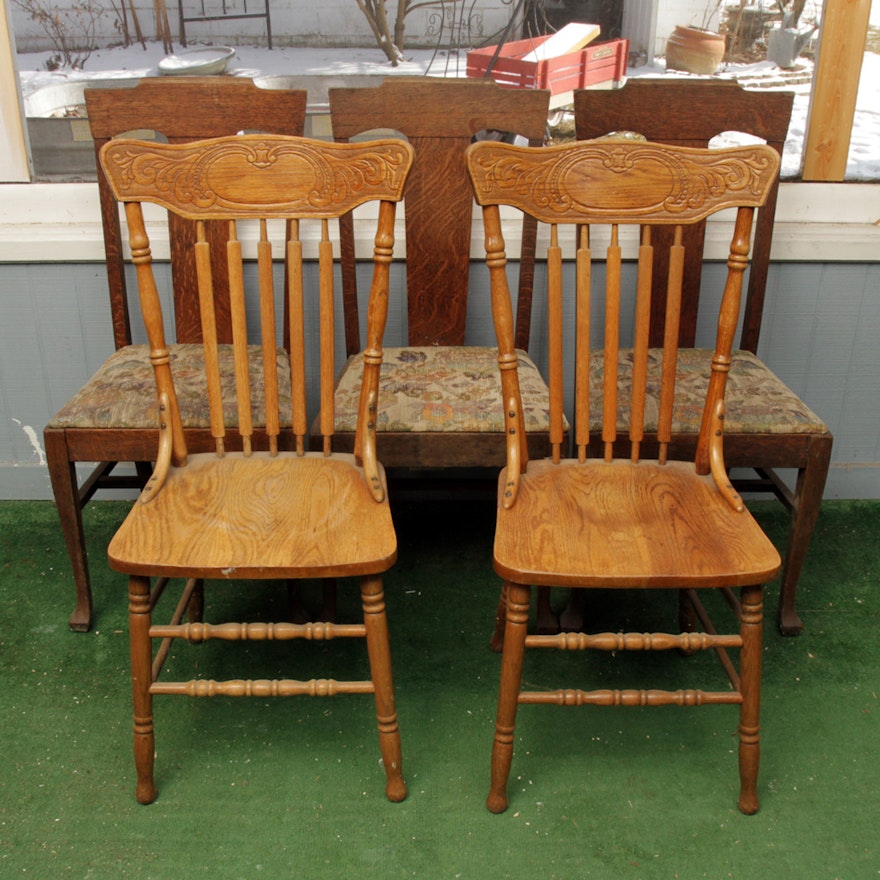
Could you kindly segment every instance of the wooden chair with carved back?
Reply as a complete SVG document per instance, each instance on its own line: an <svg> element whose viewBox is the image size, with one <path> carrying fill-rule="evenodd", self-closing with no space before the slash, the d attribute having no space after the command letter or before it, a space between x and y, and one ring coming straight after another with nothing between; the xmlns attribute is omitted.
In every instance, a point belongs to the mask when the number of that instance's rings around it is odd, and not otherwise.
<svg viewBox="0 0 880 880"><path fill-rule="evenodd" d="M493 566L504 582L496 629L503 651L488 809L506 810L518 705L739 705L740 810L756 812L762 636L762 584L777 574L781 558L729 483L724 458L725 393L754 211L766 201L779 171L778 153L764 145L722 151L692 150L632 141L591 141L537 149L484 143L472 146L467 157L478 203L482 205L506 423L507 464L499 479ZM574 390L574 450L555 442L551 458L534 459L524 441L513 321L507 279L500 206L514 206L547 224L547 301L551 421L560 434L565 387ZM699 439L692 459L677 458L672 452L682 272L686 257L684 228L726 208L736 210L719 310L715 348L704 355L712 377L704 393ZM596 689L521 690L526 649L623 651L716 649L730 680L727 690ZM602 591L610 613L621 619L622 590L684 590L688 607L705 631L639 632L610 631L527 635L531 585ZM662 226L673 231L666 273L666 332L659 354L650 348L649 329L659 250L655 230ZM700 593L720 590L735 611L736 632L719 635L707 617ZM632 290L636 304L632 341L620 305ZM658 424L659 448L642 446L646 425L654 417ZM619 412L627 413L627 431L618 432ZM600 434L600 455L593 455L595 431ZM739 647L739 669L727 652Z"/></svg>
<svg viewBox="0 0 880 880"><path fill-rule="evenodd" d="M98 490L142 487L157 453L155 425L149 412L154 386L146 346L133 344L118 205L99 166L98 177L115 352L47 424L44 436L53 491L71 563L76 591L76 605L69 624L74 631L87 631L92 623L93 603L81 510ZM154 132L174 143L253 130L302 136L305 121L306 91L271 91L257 88L251 80L231 77L204 78L159 78L142 80L135 88L87 89L85 93L89 122L97 153L110 138L132 131ZM173 215L168 218L171 276L173 280L175 343L170 350L180 373L192 379L181 399L181 412L190 447L198 450L212 444L207 417L207 404L201 379L201 336L195 266L191 261L192 224ZM221 343L231 341L229 295L218 270L217 309ZM136 475L113 472L119 462L138 462ZM81 483L75 465L81 462L98 463ZM218 242L225 236L225 228L209 223L209 233Z"/></svg>
<svg viewBox="0 0 880 880"><path fill-rule="evenodd" d="M115 139L102 147L101 162L114 195L124 206L155 383L152 411L158 454L154 473L108 548L111 568L129 574L130 624L138 801L149 804L155 797L153 697L159 693L198 696L328 696L347 693L374 694L388 799L399 802L406 795L394 698L382 576L397 557L383 468L376 459L374 428L396 209L413 156L410 147L398 139L350 145L272 135L243 135L174 145ZM334 259L330 223L341 214L366 203L378 204L361 400L354 453L339 453L332 448L334 369ZM164 681L160 675L173 641L334 639L365 637L371 675L364 681L313 679ZM203 368L213 451L197 452L184 425L180 406L188 378L174 371L142 203L153 203L195 224L196 239L192 247L204 351ZM200 580L243 581L241 594L252 593L255 579L351 578L360 584L364 623L182 623L192 590ZM317 387L324 416L322 450L307 453L307 397ZM186 582L170 625L152 624L153 608L173 578ZM289 359L278 358L277 289L289 288ZM221 345L215 290L222 270L228 292L232 345ZM215 247L206 226L213 221L226 225L220 261L212 261ZM224 360L229 360L232 381L227 383ZM274 268L283 261L284 279ZM153 658L152 641L161 643Z"/></svg>
<svg viewBox="0 0 880 880"><path fill-rule="evenodd" d="M756 218L753 251L739 341L734 357L736 365L728 388L725 451L727 465L756 475L735 480L740 491L772 492L789 510L791 517L776 618L782 634L799 634L803 628L795 606L797 585L821 502L834 438L820 419L758 356L758 352L779 184L774 185ZM788 129L793 97L792 92L750 91L728 81L634 78L621 90L605 91L585 90L574 93L576 137L589 140L620 129L637 132L653 142L705 148L714 137L731 130L760 138L781 155ZM698 375L705 361L703 352L696 350L706 224L697 224L688 233L679 340L683 349L679 358L682 393L701 397L707 374ZM671 441L673 455L691 456L698 442L699 407L683 400ZM663 345L665 300L659 287L666 281L662 267L655 274L655 295L652 306L650 337L652 347ZM574 605L568 607L564 628L577 629L579 613ZM778 472L786 468L797 472L793 490ZM645 443L656 442L656 426L646 425Z"/></svg>
<svg viewBox="0 0 880 880"><path fill-rule="evenodd" d="M493 348L465 344L474 199L465 167L465 150L476 137L506 133L520 136L533 146L544 143L550 92L504 89L489 81L391 77L378 87L330 89L329 98L334 139L344 142L374 130L390 130L403 135L415 149L416 158L405 194L406 292L403 337L389 340L382 376L383 403L378 422L380 457L387 468L406 469L420 474L451 474L500 467L504 459L503 424L497 414L498 387ZM336 405L336 442L351 446L357 407L357 385L362 351L352 222L348 220L340 229L344 278L346 363L339 378ZM536 456L549 452L547 385L532 360L523 358L523 383L530 447ZM518 300L517 347L528 352L531 320L530 300L534 266L534 224L529 219L523 227Z"/></svg>

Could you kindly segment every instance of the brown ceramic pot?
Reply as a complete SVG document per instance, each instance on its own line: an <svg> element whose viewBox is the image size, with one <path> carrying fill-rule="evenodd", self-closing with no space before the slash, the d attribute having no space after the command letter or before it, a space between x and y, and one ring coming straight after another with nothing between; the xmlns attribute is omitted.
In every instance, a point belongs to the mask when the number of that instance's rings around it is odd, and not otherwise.
<svg viewBox="0 0 880 880"><path fill-rule="evenodd" d="M702 75L713 74L719 69L725 53L726 45L724 36L703 28L688 26L676 26L666 45L666 69L680 70Z"/></svg>

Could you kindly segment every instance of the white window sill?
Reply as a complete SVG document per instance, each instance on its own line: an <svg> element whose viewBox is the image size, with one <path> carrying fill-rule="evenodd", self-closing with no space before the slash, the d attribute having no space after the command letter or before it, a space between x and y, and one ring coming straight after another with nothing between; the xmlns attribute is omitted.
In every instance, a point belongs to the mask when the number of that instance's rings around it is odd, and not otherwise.
<svg viewBox="0 0 880 880"><path fill-rule="evenodd" d="M773 261L798 262L880 262L880 183L783 183L780 189L772 256ZM0 184L0 263L83 262L103 262L104 256L97 188L94 183ZM723 220L717 220L709 228L706 255L708 259L725 259L729 233ZM167 258L167 232L161 223L152 228L154 256L159 259ZM475 259L483 258L482 241L477 227L472 243L472 254ZM370 253L369 224L364 224L366 238L359 242L359 251L365 256ZM403 257L403 226L398 231L397 257ZM507 241L509 255L517 253L516 240Z"/></svg>

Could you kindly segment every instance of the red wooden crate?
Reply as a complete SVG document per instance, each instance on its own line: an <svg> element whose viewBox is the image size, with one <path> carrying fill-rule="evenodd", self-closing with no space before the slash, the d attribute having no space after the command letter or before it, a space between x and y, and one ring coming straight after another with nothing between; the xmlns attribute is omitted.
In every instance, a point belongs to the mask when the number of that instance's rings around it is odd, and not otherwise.
<svg viewBox="0 0 880 880"><path fill-rule="evenodd" d="M497 58L492 62L497 46L491 46L469 51L467 55L467 77L484 78L491 64L488 76L502 86L525 88L548 88L553 95L609 81L621 81L625 76L629 45L629 40L621 39L588 45L584 49L540 61L522 61L523 57L545 41L546 37L514 41L503 44Z"/></svg>

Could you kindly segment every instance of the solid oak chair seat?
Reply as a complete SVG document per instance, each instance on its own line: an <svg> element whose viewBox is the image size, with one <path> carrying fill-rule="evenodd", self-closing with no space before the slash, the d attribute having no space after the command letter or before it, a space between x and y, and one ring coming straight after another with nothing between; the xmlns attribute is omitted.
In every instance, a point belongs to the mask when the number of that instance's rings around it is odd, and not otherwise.
<svg viewBox="0 0 880 880"><path fill-rule="evenodd" d="M247 457L240 453L227 453L222 459L210 453L189 456L185 467L170 469L161 492L150 503L138 505L114 537L107 552L113 568L131 573L159 576L236 579L344 577L386 571L396 560L396 541L388 504L377 505L353 456L339 453L329 458L318 452L305 454L256 452Z"/></svg>
<svg viewBox="0 0 880 880"><path fill-rule="evenodd" d="M779 554L755 521L733 509L727 500L718 493L712 477L698 475L692 462L672 461L662 465L652 461L587 459L584 463L569 459L556 464L548 460L530 462L527 473L522 476L515 505L508 509L499 504L494 552L495 570L502 577L549 586L609 588L702 587L706 585L733 587L765 582L779 567ZM507 482L506 468L498 481L502 495Z"/></svg>

